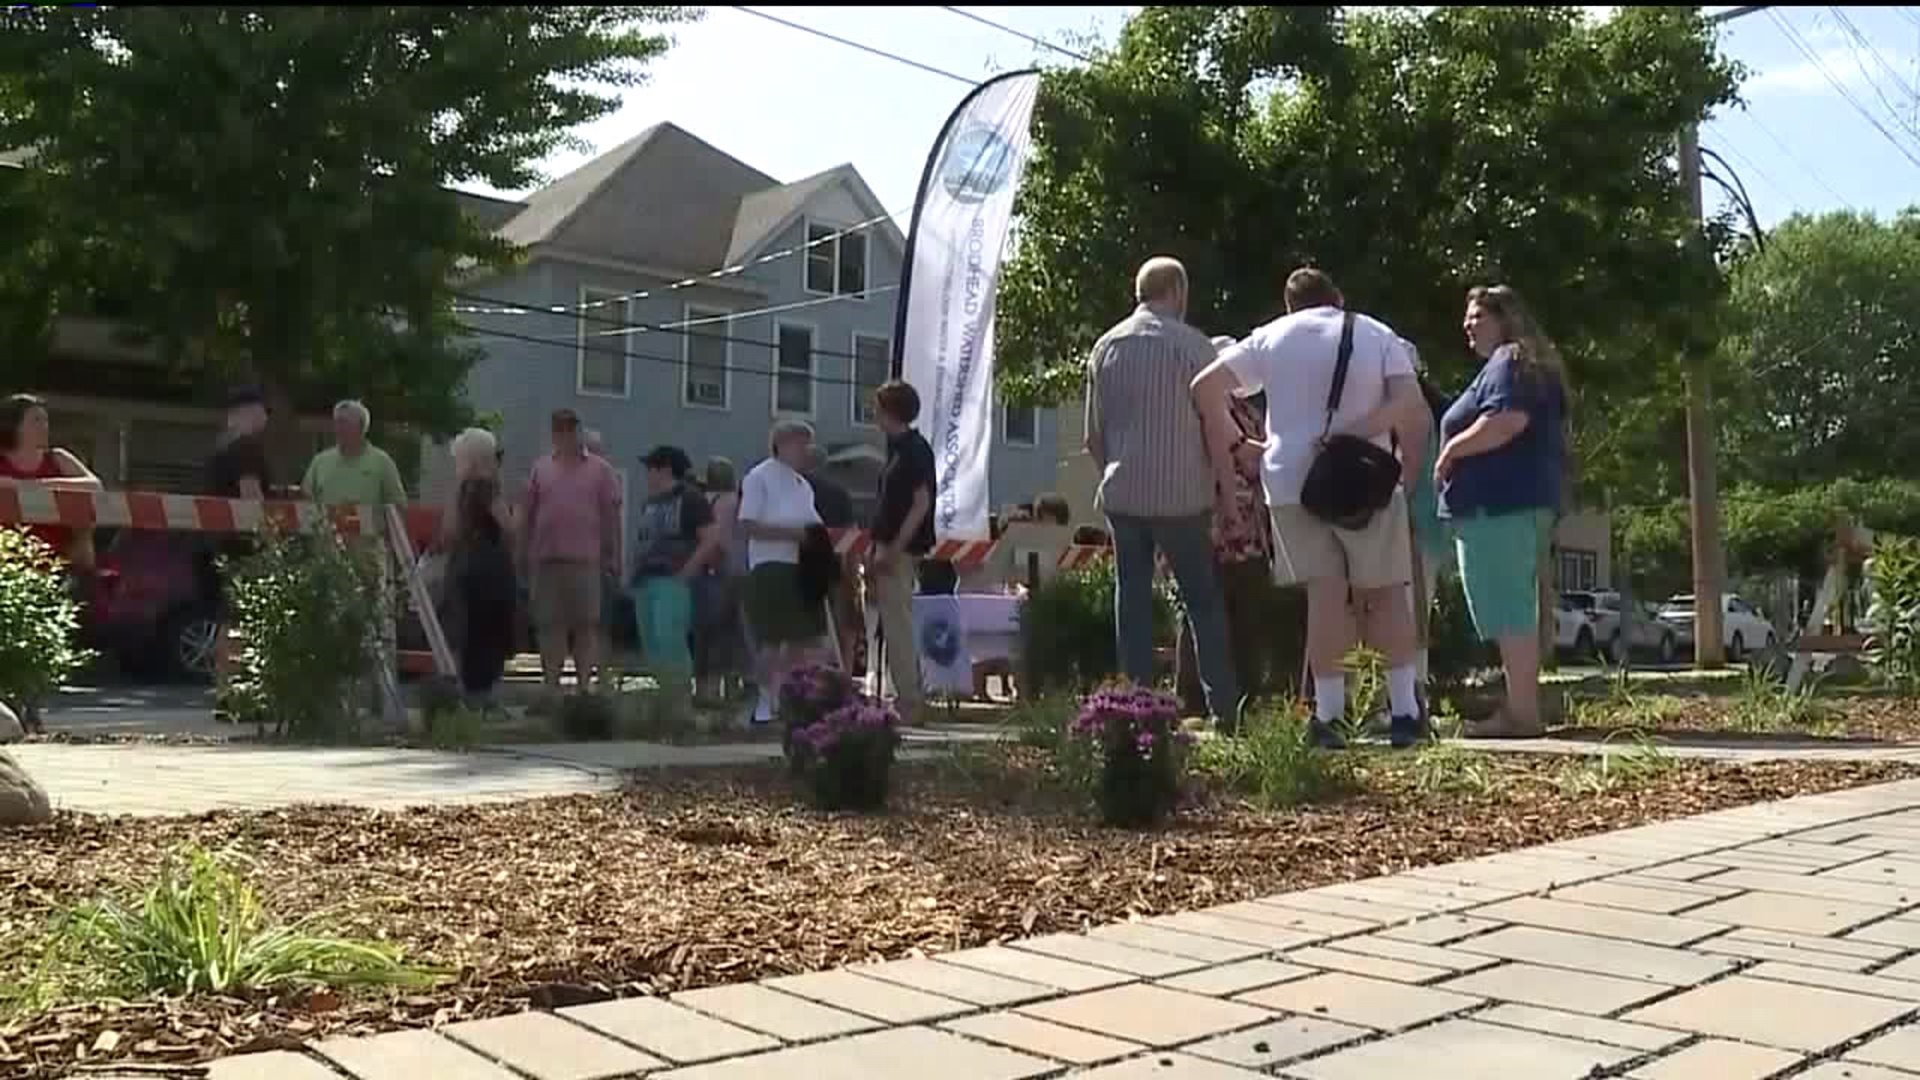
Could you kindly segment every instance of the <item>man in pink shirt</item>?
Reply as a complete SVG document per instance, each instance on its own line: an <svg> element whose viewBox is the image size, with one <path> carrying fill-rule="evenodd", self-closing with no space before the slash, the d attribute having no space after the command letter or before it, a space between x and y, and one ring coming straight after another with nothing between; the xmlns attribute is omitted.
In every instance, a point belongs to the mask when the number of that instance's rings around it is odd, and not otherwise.
<svg viewBox="0 0 1920 1080"><path fill-rule="evenodd" d="M617 579L620 566L620 488L617 476L605 460L584 450L578 416L569 408L554 412L551 425L553 451L536 462L529 477L524 524L531 607L547 688L558 691L566 658L571 652L579 690L589 690L599 651L603 574Z"/></svg>

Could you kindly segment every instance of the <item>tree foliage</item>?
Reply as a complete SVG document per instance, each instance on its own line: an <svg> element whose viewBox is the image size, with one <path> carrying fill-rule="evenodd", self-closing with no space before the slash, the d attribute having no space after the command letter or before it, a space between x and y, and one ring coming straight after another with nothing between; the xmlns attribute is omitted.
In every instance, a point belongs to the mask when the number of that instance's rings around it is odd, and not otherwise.
<svg viewBox="0 0 1920 1080"><path fill-rule="evenodd" d="M1086 348L1130 306L1130 271L1156 252L1183 258L1194 280L1192 320L1210 331L1239 333L1278 314L1284 275L1305 262L1329 268L1355 306L1384 318L1417 344L1444 386L1462 386L1474 367L1459 330L1465 288L1502 279L1524 292L1565 352L1574 386L1601 417L1658 394L1675 357L1706 352L1723 283L1678 188L1671 158L1675 131L1733 97L1739 70L1716 53L1709 31L1691 8L1624 8L1602 23L1569 6L1357 10L1326 7L1145 7L1091 65L1048 72L1036 117L1036 152L1021 194L1022 230L999 296L1001 363L1008 395L1057 401L1077 391ZM1588 458L1613 462L1620 448L1583 433Z"/></svg>
<svg viewBox="0 0 1920 1080"><path fill-rule="evenodd" d="M1904 476L1920 454L1920 433L1912 422L1920 413L1920 210L1909 210L1890 223L1850 210L1790 218L1771 233L1765 248L1737 261L1732 270L1721 414L1727 476L1763 487L1787 489L1847 479Z"/></svg>
<svg viewBox="0 0 1920 1080"><path fill-rule="evenodd" d="M150 333L169 356L214 378L247 374L291 395L349 390L391 412L441 428L458 420L459 386L474 357L456 343L447 292L458 270L505 261L512 253L465 218L447 184L478 180L508 190L534 182L536 161L570 140L569 129L609 113L669 42L642 27L698 9L602 6L318 7L253 8L33 5L0 14L0 147L31 148L33 159L13 203L0 203L0 215L23 212L41 224L34 244L0 275L1 289L35 259L87 271L94 296L114 300L128 322Z"/></svg>
<svg viewBox="0 0 1920 1080"><path fill-rule="evenodd" d="M1898 478L1867 481L1846 480L1784 492L1748 486L1724 491L1721 507L1729 570L1737 576L1791 572L1815 580L1823 571L1839 524L1851 523L1894 535L1920 536L1920 484ZM1613 523L1616 573L1630 575L1651 591L1681 591L1689 580L1690 540L1687 502L1678 500L1663 505L1614 510Z"/></svg>

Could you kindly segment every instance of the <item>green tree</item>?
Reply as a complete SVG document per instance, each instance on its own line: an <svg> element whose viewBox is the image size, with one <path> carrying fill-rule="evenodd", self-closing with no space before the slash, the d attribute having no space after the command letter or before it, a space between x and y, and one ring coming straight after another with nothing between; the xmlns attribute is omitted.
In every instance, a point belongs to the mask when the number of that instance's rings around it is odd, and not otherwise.
<svg viewBox="0 0 1920 1080"><path fill-rule="evenodd" d="M42 226L37 259L87 271L93 291L122 300L124 316L200 377L252 376L290 399L352 391L388 415L443 429L462 418L459 388L475 356L457 343L448 290L457 274L509 261L513 252L465 219L447 184L479 180L509 190L537 181L534 163L571 139L569 129L609 113L669 41L645 26L686 17L698 9L602 6L192 8L121 6L76 9L34 5L0 15L0 147L31 148L33 159L15 198ZM0 271L0 289L21 275Z"/></svg>
<svg viewBox="0 0 1920 1080"><path fill-rule="evenodd" d="M998 299L1005 389L1011 396L1058 400L1077 392L1085 349L1130 306L1128 273L1146 256L1166 252L1187 261L1195 282L1193 319L1208 330L1238 333L1277 314L1285 273L1306 261L1329 268L1355 305L1384 318L1417 344L1444 387L1461 386L1475 366L1458 329L1467 286L1502 279L1523 290L1563 349L1584 407L1666 394L1674 361L1711 343L1722 280L1709 254L1725 235L1717 226L1704 245L1679 192L1671 158L1675 131L1733 97L1739 71L1716 53L1708 29L1690 8L1623 8L1601 23L1570 7L1455 7L1430 10L1238 7L1146 8L1088 66L1048 72L1036 120L1036 153L1021 194L1022 231ZM1626 480L1603 452L1604 482Z"/></svg>
<svg viewBox="0 0 1920 1080"><path fill-rule="evenodd" d="M1889 223L1852 210L1789 218L1770 234L1764 249L1750 253L1733 265L1725 359L1729 372L1719 408L1728 477L1779 491L1840 480L1906 476L1920 452L1920 434L1911 421L1920 414L1920 210L1910 209Z"/></svg>

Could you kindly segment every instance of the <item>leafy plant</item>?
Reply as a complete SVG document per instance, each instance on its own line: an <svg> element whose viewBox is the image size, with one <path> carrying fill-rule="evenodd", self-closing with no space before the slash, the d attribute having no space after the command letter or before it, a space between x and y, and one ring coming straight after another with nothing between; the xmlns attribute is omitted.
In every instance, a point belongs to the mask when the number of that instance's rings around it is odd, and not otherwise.
<svg viewBox="0 0 1920 1080"><path fill-rule="evenodd" d="M777 689L776 710L783 729L783 750L791 767L798 773L802 766L795 735L801 730L821 722L829 715L856 700L856 691L850 675L838 668L821 664L804 664L789 671Z"/></svg>
<svg viewBox="0 0 1920 1080"><path fill-rule="evenodd" d="M1497 651L1491 643L1480 640L1474 628L1460 577L1457 573L1442 573L1437 580L1436 596L1429 612L1428 669L1430 693L1459 689L1475 673L1498 665Z"/></svg>
<svg viewBox="0 0 1920 1080"><path fill-rule="evenodd" d="M1568 723L1575 728L1658 730L1675 718L1683 708L1682 703L1670 696L1642 693L1635 688L1628 668L1612 668L1607 677L1607 694L1599 699L1584 699L1568 694L1565 711Z"/></svg>
<svg viewBox="0 0 1920 1080"><path fill-rule="evenodd" d="M1490 754L1457 744L1434 740L1427 743L1414 755L1411 766L1415 789L1424 795L1447 794L1490 795L1497 785L1497 774Z"/></svg>
<svg viewBox="0 0 1920 1080"><path fill-rule="evenodd" d="M1216 776L1227 788L1246 794L1257 806L1274 810L1348 794L1359 785L1352 756L1320 752L1308 734L1306 707L1296 704L1286 709L1262 709L1247 717L1242 735L1213 739L1200 743L1196 754L1196 768Z"/></svg>
<svg viewBox="0 0 1920 1080"><path fill-rule="evenodd" d="M79 966L70 973L85 989L124 996L209 993L226 994L299 986L415 986L433 983L434 972L404 963L400 952L392 946L318 934L313 918L282 924L273 919L254 888L231 862L190 844L171 858L154 885L132 906L109 899L80 904L56 920L57 952Z"/></svg>
<svg viewBox="0 0 1920 1080"><path fill-rule="evenodd" d="M1347 684L1346 710L1339 731L1351 743L1366 733L1375 718L1381 714L1387 700L1387 683L1384 655L1362 644L1350 651L1343 661Z"/></svg>
<svg viewBox="0 0 1920 1080"><path fill-rule="evenodd" d="M1835 722L1831 709L1819 699L1820 679L1810 676L1796 689L1791 689L1762 670L1755 668L1748 671L1740 694L1735 698L1730 711L1728 723L1732 730L1749 733L1772 733L1784 731L1817 732L1831 727Z"/></svg>
<svg viewBox="0 0 1920 1080"><path fill-rule="evenodd" d="M267 529L255 554L227 562L233 626L241 641L230 677L222 690L222 704L233 716L274 727L275 732L299 740L327 742L349 741L361 735L354 692L373 671L369 646L379 620L393 615L379 610L381 555L366 542L346 539L326 520L309 531L296 534Z"/></svg>
<svg viewBox="0 0 1920 1080"><path fill-rule="evenodd" d="M1866 614L1870 635L1866 657L1877 677L1904 694L1920 693L1920 541L1902 537L1876 537L1872 558L1866 564L1872 597Z"/></svg>
<svg viewBox="0 0 1920 1080"><path fill-rule="evenodd" d="M1055 751L1068 741L1069 730L1077 708L1070 698L1058 696L1036 698L1022 697L1010 710L1007 721L1017 743L1048 751Z"/></svg>
<svg viewBox="0 0 1920 1080"><path fill-rule="evenodd" d="M1169 694L1119 683L1095 692L1084 700L1071 728L1073 737L1091 747L1098 769L1096 796L1103 820L1113 826L1135 828L1156 824L1172 811L1178 798L1186 734L1178 729L1179 703Z"/></svg>
<svg viewBox="0 0 1920 1080"><path fill-rule="evenodd" d="M28 707L57 689L92 657L75 643L79 624L79 606L69 592L66 570L54 552L24 530L0 527L0 700Z"/></svg>
<svg viewBox="0 0 1920 1080"><path fill-rule="evenodd" d="M1610 734L1604 739L1600 752L1583 761L1568 764L1561 777L1562 790L1569 795L1603 794L1643 783L1669 771L1675 763L1652 736L1643 731L1624 729ZM1611 748L1620 740L1631 741L1631 748L1616 751Z"/></svg>
<svg viewBox="0 0 1920 1080"><path fill-rule="evenodd" d="M1086 568L1062 572L1031 590L1020 606L1018 629L1020 676L1022 692L1040 696L1058 690L1082 692L1120 674L1114 611L1114 571L1111 559L1101 559ZM1173 605L1169 589L1163 583L1155 585L1154 640L1159 644L1173 641Z"/></svg>

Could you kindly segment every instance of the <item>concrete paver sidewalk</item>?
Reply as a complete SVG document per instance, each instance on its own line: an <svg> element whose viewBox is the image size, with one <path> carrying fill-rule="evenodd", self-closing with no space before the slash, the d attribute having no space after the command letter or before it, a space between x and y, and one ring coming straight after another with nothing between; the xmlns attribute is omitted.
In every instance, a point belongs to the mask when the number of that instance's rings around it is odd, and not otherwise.
<svg viewBox="0 0 1920 1080"><path fill-rule="evenodd" d="M322 1041L301 1053L282 1051L215 1062L211 1080L402 1077L699 1080L793 1077L827 1080L1016 1080L1067 1075L1095 1080L1366 1080L1412 1073L1426 1080L1574 1080L1600 1074L1650 1080L1760 1080L1787 1071L1816 1080L1920 1078L1920 780L1749 807L1117 927L650 999L629 999L416 1032Z"/></svg>

